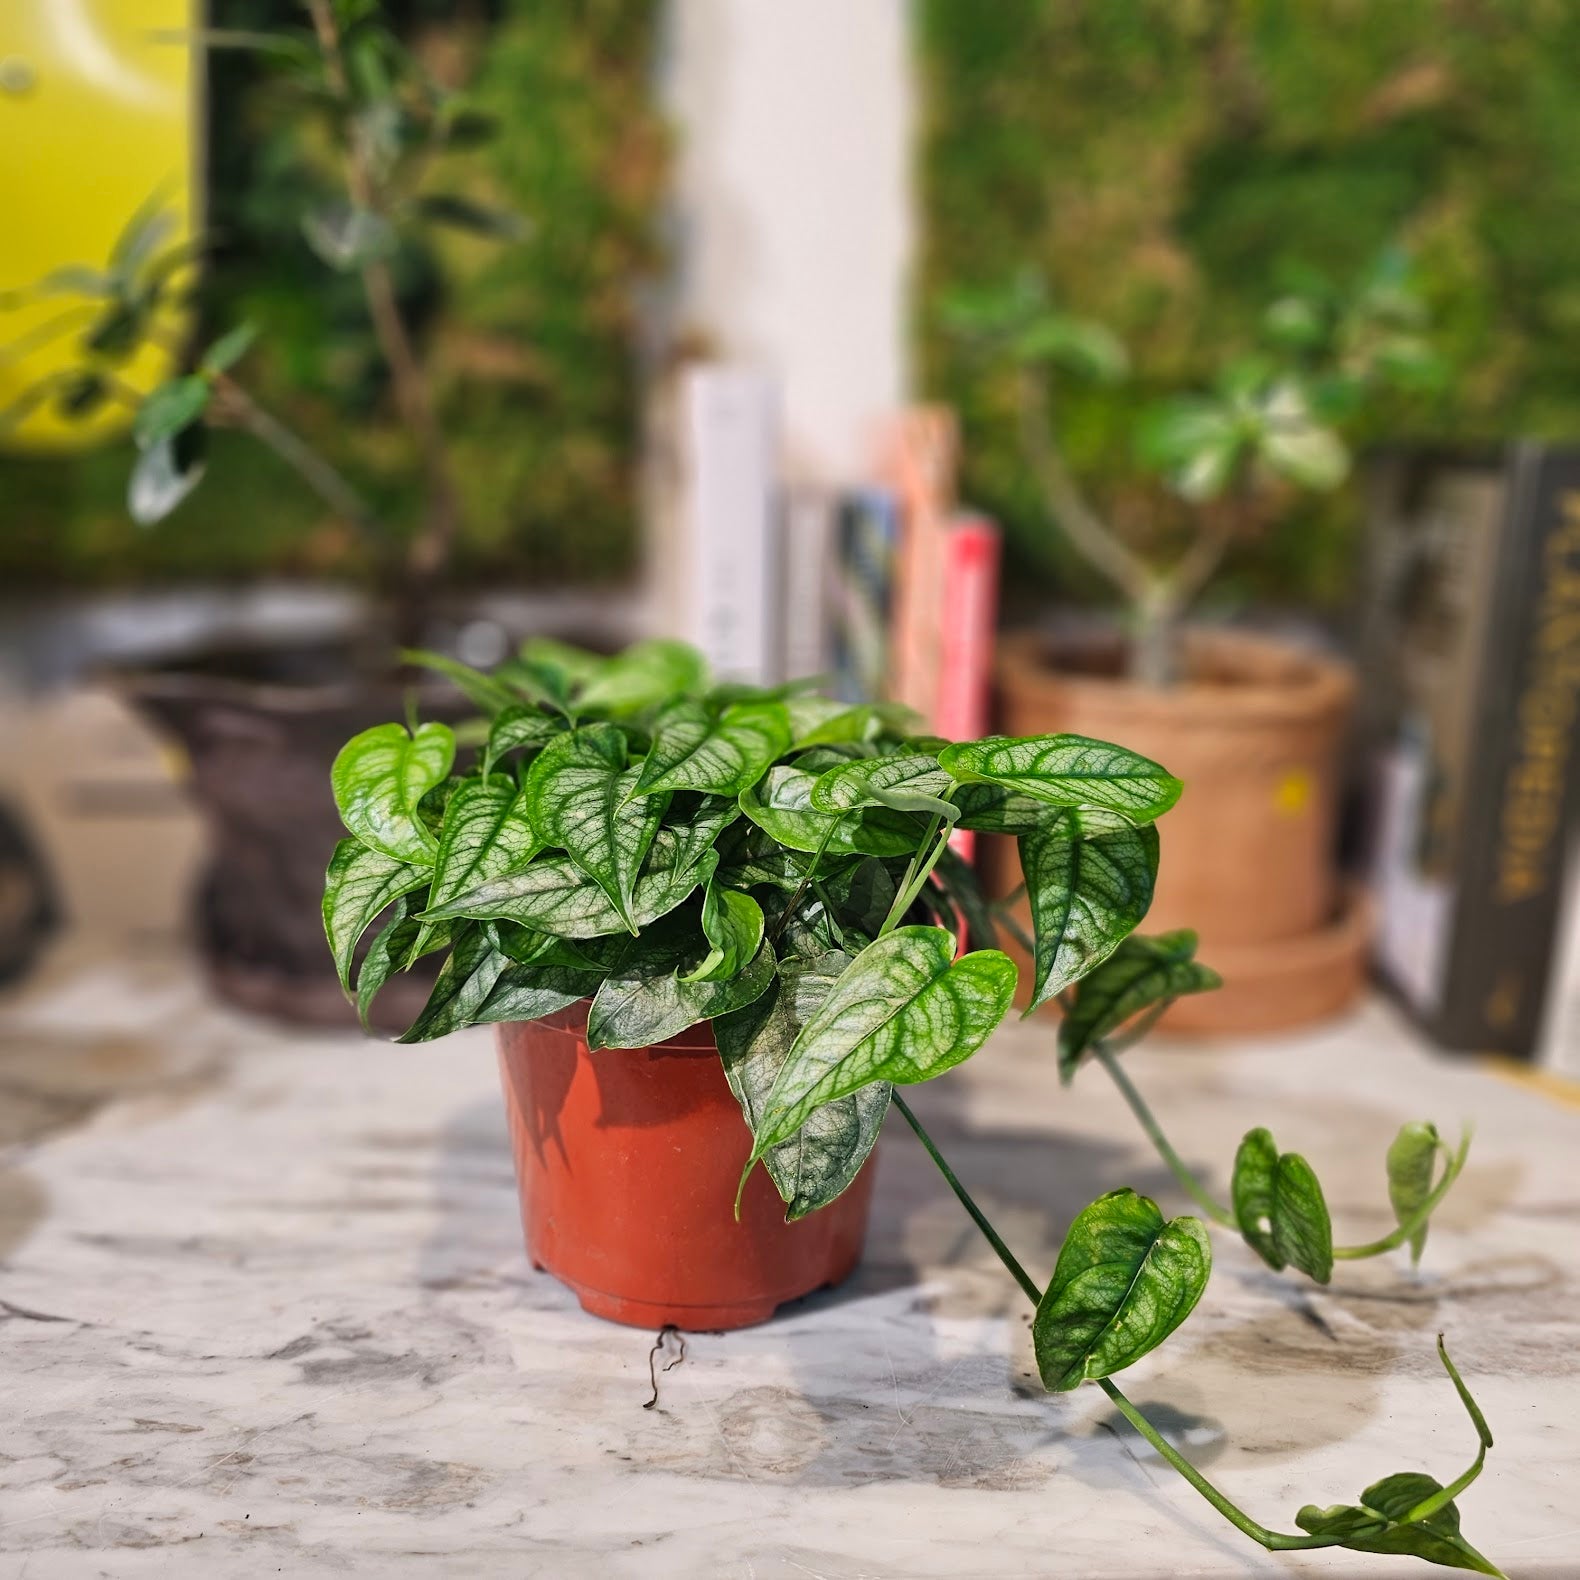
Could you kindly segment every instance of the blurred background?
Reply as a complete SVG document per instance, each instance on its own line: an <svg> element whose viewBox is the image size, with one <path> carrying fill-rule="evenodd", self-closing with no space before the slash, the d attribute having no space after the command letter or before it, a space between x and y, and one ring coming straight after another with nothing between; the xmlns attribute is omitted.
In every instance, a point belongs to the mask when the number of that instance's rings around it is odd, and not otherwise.
<svg viewBox="0 0 1580 1580"><path fill-rule="evenodd" d="M394 644L413 641L483 666L544 633L606 650L653 631L697 641L720 673L767 681L816 672L843 695L907 701L945 735L1076 730L1156 755L1190 787L1164 825L1164 876L1150 929L1192 924L1229 986L1176 1012L1176 1031L1262 1035L1344 1013L1379 983L1437 1044L1580 1067L1580 945L1564 904L1580 671L1580 73L1580 9L1552 0L1030 0L990 7L959 0L579 0L11 0L0 21L0 823L0 975L36 994L91 960L114 963L117 995L193 965L227 1002L275 1019L349 1024L318 928L318 886L337 831L326 766L347 734L405 710ZM436 717L466 713L442 687L420 698Z"/></svg>

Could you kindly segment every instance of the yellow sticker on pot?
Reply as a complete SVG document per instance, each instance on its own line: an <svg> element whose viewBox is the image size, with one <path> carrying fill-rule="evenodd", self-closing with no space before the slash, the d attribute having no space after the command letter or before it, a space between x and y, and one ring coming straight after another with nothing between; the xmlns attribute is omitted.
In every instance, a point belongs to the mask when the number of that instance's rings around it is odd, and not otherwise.
<svg viewBox="0 0 1580 1580"><path fill-rule="evenodd" d="M1313 797L1314 786L1311 774L1302 768L1286 772L1280 779L1274 792L1274 804L1277 811L1287 817L1299 816L1307 810Z"/></svg>

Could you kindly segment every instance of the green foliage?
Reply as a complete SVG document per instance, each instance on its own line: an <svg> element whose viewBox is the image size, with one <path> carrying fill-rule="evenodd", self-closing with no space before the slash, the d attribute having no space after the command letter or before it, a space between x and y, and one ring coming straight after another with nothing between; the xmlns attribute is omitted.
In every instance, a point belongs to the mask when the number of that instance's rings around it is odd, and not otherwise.
<svg viewBox="0 0 1580 1580"><path fill-rule="evenodd" d="M1393 311L1393 281L1373 263L1397 242L1410 248L1443 367L1415 397L1363 413L1358 438L1486 439L1511 434L1570 435L1580 422L1570 346L1580 315L1580 172L1580 13L1532 0L1465 6L1434 0L1361 7L1328 0L1188 5L1139 0L1078 7L1050 0L987 7L964 0L925 0L919 11L926 114L921 172L924 239L918 305L922 386L962 410L966 494L1005 520L1023 560L1089 594L1099 586L1051 534L1017 442L1010 373L988 374L948 307L1028 270L1047 281L1049 299L1110 326L1135 354L1130 384L1069 383L1062 427L1076 470L1131 541L1171 550L1185 533L1189 509L1136 464L1133 414L1154 398L1212 386L1224 362L1270 344L1297 357L1338 322L1337 302L1365 297L1339 348L1342 361L1366 350ZM1350 493L1295 502L1236 549L1221 596L1338 597L1344 589L1357 504ZM1386 356L1391 373L1412 376L1414 352Z"/></svg>
<svg viewBox="0 0 1580 1580"><path fill-rule="evenodd" d="M1059 1046L1064 1069L1093 1052L1117 1074L1115 1032L1218 980L1194 959L1193 933L1135 938L1159 859L1153 817L1180 789L1161 767L1115 746L1071 736L944 744L890 709L844 709L788 688L712 687L699 656L672 643L645 643L611 659L536 641L488 674L422 654L491 717L477 761L452 776L455 736L442 726L379 725L348 742L335 763L334 788L349 830L326 873L325 934L365 1021L378 988L426 951L448 951L431 996L402 1041L424 1041L464 1027L540 1018L589 1000L587 1042L595 1050L653 1046L707 1021L752 1141L742 1185L761 1162L794 1221L834 1201L862 1171L890 1107L898 1109L1036 1309L1032 1330L1039 1375L1053 1393L1092 1381L1217 1510L1270 1551L1338 1546L1499 1573L1460 1536L1455 1498L1479 1473L1492 1436L1445 1351L1439 1351L1482 1441L1474 1466L1448 1487L1412 1471L1370 1486L1357 1505L1299 1511L1300 1536L1267 1530L1237 1508L1165 1440L1110 1379L1161 1345L1198 1305L1210 1278L1211 1248L1205 1227L1125 1188L1100 1196L1071 1223L1047 1289L1039 1289L943 1159L899 1088L938 1077L976 1053L1009 1011L1016 967L991 946L965 951L961 920L979 945L993 940L993 917L948 841L959 824L1014 828L1032 897L1039 998L1075 982ZM1375 1246L1334 1250L1323 1196L1309 1168L1260 1129L1247 1136L1234 1172L1235 1219L1190 1181L1148 1114L1148 1130L1213 1218L1235 1225L1276 1269L1290 1263L1325 1282L1336 1255L1375 1255L1416 1235L1464 1163L1465 1141L1433 1185L1436 1131L1407 1126L1388 1159L1399 1229ZM387 918L356 974L355 948L382 912Z"/></svg>
<svg viewBox="0 0 1580 1580"><path fill-rule="evenodd" d="M1319 1283L1328 1283L1333 1268L1333 1242L1331 1222L1322 1189L1309 1163L1298 1153L1280 1153L1269 1130L1258 1127L1245 1135L1235 1159L1231 1192L1235 1215L1247 1244L1276 1272L1291 1264Z"/></svg>
<svg viewBox="0 0 1580 1580"><path fill-rule="evenodd" d="M387 215L346 203L319 112L333 97L297 0L226 0L212 44L211 228L223 241L204 278L204 322L223 332L196 364L203 381L228 372L245 352L247 388L341 473L399 540L419 526L422 473L394 401L355 274L325 271L385 259L425 368L463 496L456 574L593 581L622 576L633 563L639 414L635 365L639 285L658 268L657 221L668 143L652 91L659 11L649 0L542 5L506 0L484 22L457 20L447 9L395 0L344 25L353 123L381 178L413 162L414 182ZM115 447L72 460L0 460L9 525L0 542L0 573L8 582L234 576L267 571L361 576L368 570L365 541L254 439L224 436L201 456L198 441L172 437L141 450L134 499L138 521L176 512L156 533L141 533L126 511L126 451ZM165 298L189 285L192 254L171 249L155 203L105 266L60 271L39 287L101 304L83 348L95 365L38 395L85 410L117 397L112 373ZM262 330L250 352L240 321ZM205 459L212 486L193 493Z"/></svg>
<svg viewBox="0 0 1580 1580"><path fill-rule="evenodd" d="M1084 1209L1071 1224L1032 1326L1040 1379L1051 1392L1069 1391L1084 1381L1113 1375L1157 1347L1190 1315L1208 1284L1212 1258L1207 1233L1198 1219L1185 1217L1166 1220L1154 1202L1127 1188L1108 1193Z"/></svg>

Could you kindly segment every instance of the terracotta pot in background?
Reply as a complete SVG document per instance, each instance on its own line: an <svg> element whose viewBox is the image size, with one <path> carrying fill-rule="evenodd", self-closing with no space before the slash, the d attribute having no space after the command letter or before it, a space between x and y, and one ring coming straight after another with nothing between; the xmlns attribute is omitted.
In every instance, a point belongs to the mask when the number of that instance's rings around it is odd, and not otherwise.
<svg viewBox="0 0 1580 1580"><path fill-rule="evenodd" d="M750 1132L725 1079L711 1031L704 1025L648 1050L589 1050L586 1039L586 1004L541 1021L499 1027L500 1062L527 1246L532 1263L571 1287L587 1312L644 1328L731 1329L766 1321L780 1304L847 1278L862 1252L874 1180L872 1160L838 1200L792 1225L784 1221L784 1205L764 1170L757 1167L747 1181L738 1222L734 1214L735 1192L750 1149Z"/></svg>
<svg viewBox="0 0 1580 1580"><path fill-rule="evenodd" d="M1180 802L1158 823L1163 849L1157 893L1144 927L1150 933L1191 926L1201 935L1200 957L1225 977L1222 991L1180 1001L1166 1021L1171 1030L1264 1032L1335 1014L1353 1000L1363 982L1367 932L1364 903L1338 882L1334 860L1340 752L1356 686L1348 665L1269 640L1238 633L1195 631L1186 636L1184 681L1167 691L1140 686L1119 677L1120 643L1059 643L1036 633L1011 634L1001 642L998 675L1000 729L1014 735L1068 732L1114 741L1154 759L1185 782ZM991 890L1006 894L1020 881L1011 842L994 840L985 856Z"/></svg>

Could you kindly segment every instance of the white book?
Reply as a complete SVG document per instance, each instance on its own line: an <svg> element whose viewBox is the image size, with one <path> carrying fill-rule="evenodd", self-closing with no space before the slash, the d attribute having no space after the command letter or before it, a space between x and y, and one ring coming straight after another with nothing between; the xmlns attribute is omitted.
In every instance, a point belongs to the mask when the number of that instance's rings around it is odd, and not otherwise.
<svg viewBox="0 0 1580 1580"><path fill-rule="evenodd" d="M706 656L717 678L763 684L779 678L778 632L778 391L771 378L748 368L701 364L682 372L679 409L681 496L671 569L675 634L695 644Z"/></svg>

